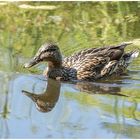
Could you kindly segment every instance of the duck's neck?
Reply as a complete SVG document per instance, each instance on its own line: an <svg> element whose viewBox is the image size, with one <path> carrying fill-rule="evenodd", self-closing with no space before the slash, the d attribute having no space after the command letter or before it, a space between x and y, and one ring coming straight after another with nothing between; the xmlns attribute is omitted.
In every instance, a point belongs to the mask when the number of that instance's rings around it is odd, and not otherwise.
<svg viewBox="0 0 140 140"><path fill-rule="evenodd" d="M48 68L49 70L58 68L58 69L62 67L62 61L48 61Z"/></svg>
<svg viewBox="0 0 140 140"><path fill-rule="evenodd" d="M48 75L48 73L56 69L57 69L57 70L62 68L62 61L48 61L48 65L45 70L44 69L43 75L46 75L44 76Z"/></svg>

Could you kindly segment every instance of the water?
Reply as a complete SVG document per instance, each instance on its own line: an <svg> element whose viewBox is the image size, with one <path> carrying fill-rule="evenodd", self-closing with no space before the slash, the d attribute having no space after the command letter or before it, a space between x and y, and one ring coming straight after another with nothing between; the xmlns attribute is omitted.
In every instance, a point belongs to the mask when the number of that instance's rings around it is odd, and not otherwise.
<svg viewBox="0 0 140 140"><path fill-rule="evenodd" d="M140 73L140 58L137 59L129 66L127 74L122 76L108 79L96 82L82 82L76 83L64 82L60 82L44 78L41 74L46 64L41 64L29 70L23 69L23 64L29 60L44 41L50 39L58 42L60 46L61 50L64 55L70 55L71 53L81 49L96 46L103 46L109 44L117 44L124 41L133 41L134 44L127 49L129 50L139 47L140 42L139 35L139 26L140 18L139 13L140 7L139 2L88 2L84 3L80 2L67 3L61 2L22 2L16 3L5 4L0 3L0 20L1 24L0 29L1 34L0 41L0 85L1 89L0 94L0 138L140 138ZM47 7L40 7L40 5Z"/></svg>

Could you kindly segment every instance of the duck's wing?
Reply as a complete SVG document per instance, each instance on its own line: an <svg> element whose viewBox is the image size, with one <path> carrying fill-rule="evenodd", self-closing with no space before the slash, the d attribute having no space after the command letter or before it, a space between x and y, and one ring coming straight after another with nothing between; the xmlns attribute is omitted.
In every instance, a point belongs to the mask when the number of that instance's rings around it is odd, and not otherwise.
<svg viewBox="0 0 140 140"><path fill-rule="evenodd" d="M110 60L110 58L108 57L95 57L90 61L86 60L75 67L75 68L77 71L77 79L92 80L101 79L99 78L105 77L111 75L116 72L117 68L119 70L118 68L119 64L120 61L116 60Z"/></svg>
<svg viewBox="0 0 140 140"><path fill-rule="evenodd" d="M124 43L119 45L114 46L110 46L97 48L93 48L87 49L77 52L72 55L68 57L64 58L63 63L64 66L68 67L72 67L85 60L85 59L89 59L88 60L93 58L94 57L110 57L111 60L115 60L118 59L116 60L120 59L120 56L121 58L124 52L124 48L128 45L133 43Z"/></svg>
<svg viewBox="0 0 140 140"><path fill-rule="evenodd" d="M81 61L86 58L86 55L90 54L97 48L89 48L91 49L86 49L75 53L70 56L64 58L63 61L63 65L67 67L74 67L72 66L76 63L80 63L78 62Z"/></svg>
<svg viewBox="0 0 140 140"><path fill-rule="evenodd" d="M122 57L124 53L124 48L129 44L122 44L122 45L106 47L94 49L90 49L83 51L80 52L73 56L66 59L67 61L68 59L67 64L68 66L77 70L77 78L80 79L85 79L89 80L94 79L98 79L107 75L111 75L115 70L117 66L117 65Z"/></svg>
<svg viewBox="0 0 140 140"><path fill-rule="evenodd" d="M98 57L94 56L93 58L90 58L90 60L87 58L83 61L82 62L77 64L78 65L74 65L74 67L77 71L77 78L80 79L90 80L95 79L101 77L100 74L101 76L101 71L109 61L111 59L108 57L104 58L102 57Z"/></svg>

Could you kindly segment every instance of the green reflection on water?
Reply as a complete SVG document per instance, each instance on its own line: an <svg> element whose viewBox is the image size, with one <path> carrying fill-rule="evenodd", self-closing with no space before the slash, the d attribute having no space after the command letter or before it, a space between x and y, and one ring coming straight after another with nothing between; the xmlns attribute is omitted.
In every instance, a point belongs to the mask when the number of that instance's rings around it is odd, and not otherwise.
<svg viewBox="0 0 140 140"><path fill-rule="evenodd" d="M75 51L83 48L96 47L105 45L116 44L124 41L128 41L139 38L140 34L139 30L140 26L140 17L139 13L140 9L140 3L138 2L76 2L67 3L61 2L42 2L44 3L36 2L16 2L16 3L4 5L0 5L0 16L1 28L0 26L1 37L0 41L1 47L10 48L14 49L16 52L21 53L25 56L29 56L33 55L43 42L49 40L53 40L54 42L58 42L63 51L65 55L68 55ZM54 9L33 9L28 7L29 6L40 6L42 5L47 6L54 6Z"/></svg>
<svg viewBox="0 0 140 140"><path fill-rule="evenodd" d="M44 42L49 41L57 42L61 48L63 55L69 55L74 52L80 50L84 48L96 47L115 44L126 41L133 41L137 48L140 44L139 38L140 34L139 30L140 26L140 17L139 13L140 9L140 2L77 2L66 3L62 2L16 2L11 4L7 3L7 5L0 5L0 31L1 35L0 40L0 46L3 48L7 48L11 55L9 59L12 62L14 58L16 63L17 69L21 70L20 64L18 56L30 57L34 55L37 50ZM43 6L41 5L49 7L54 6L54 8L38 9L28 8L31 6Z"/></svg>

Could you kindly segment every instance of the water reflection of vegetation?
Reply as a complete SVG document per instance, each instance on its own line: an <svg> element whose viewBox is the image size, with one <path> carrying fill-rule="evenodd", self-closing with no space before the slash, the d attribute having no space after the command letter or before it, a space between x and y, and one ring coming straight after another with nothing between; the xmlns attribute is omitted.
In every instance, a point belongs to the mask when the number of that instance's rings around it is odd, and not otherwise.
<svg viewBox="0 0 140 140"><path fill-rule="evenodd" d="M9 101L8 103L9 97L9 93L8 89L9 83L9 79L11 78L8 74L4 74L4 76L2 77L5 84L5 86L4 84L1 90L3 92L1 94L4 96L1 96L1 99L3 103L3 106L1 103L1 106L0 109L1 107L0 112L0 116L4 117L2 118L7 118L9 113L9 103L8 105Z"/></svg>
<svg viewBox="0 0 140 140"><path fill-rule="evenodd" d="M71 53L82 48L87 48L95 46L114 44L119 43L123 41L127 41L138 38L140 37L139 31L140 25L139 8L140 2L87 2L89 3L79 2L66 3L60 2L44 2L43 5L53 6L57 7L49 10L35 10L27 8L23 9L21 5L23 4L38 5L38 6L43 4L39 2L26 2L18 3L18 2L14 4L1 5L0 12L0 20L1 24L0 29L1 35L0 43L2 47L10 48L15 50L15 52L21 53L26 56L30 56L34 54L38 48L44 41L49 40L53 40L59 42L61 47L63 51L66 55ZM27 50L30 49L30 51Z"/></svg>
<svg viewBox="0 0 140 140"><path fill-rule="evenodd" d="M139 138L140 127L138 126L127 124L123 124L113 123L109 123L105 122L104 124L103 122L103 127L107 128L108 130L115 133L116 134L116 138L119 138L121 134L122 136L123 134L123 138L126 138L124 137L129 138Z"/></svg>
<svg viewBox="0 0 140 140"><path fill-rule="evenodd" d="M122 117L123 118L127 119L128 118L136 120L134 121L139 121L140 119L140 114L138 105L139 101L138 99L139 97L134 98L134 96L132 96L127 92L128 93L126 94L130 96L129 97L121 96L123 97L118 96L114 96L107 94L109 95L104 95L104 99L102 95L100 94L94 94L94 91L93 94L87 94L87 92L85 93L70 94L69 92L65 93L66 97L70 99L75 99L79 101L79 103L88 105L89 106L95 106L105 112L105 114L108 114L107 117L110 113L110 116L119 118L120 121ZM119 95L123 94L125 95L126 93L123 93L123 91L119 93L121 94ZM106 87L102 86L101 89ZM100 93L100 90L97 92ZM109 91L108 93L110 93ZM102 90L101 91L102 93Z"/></svg>

